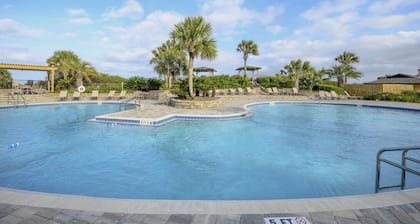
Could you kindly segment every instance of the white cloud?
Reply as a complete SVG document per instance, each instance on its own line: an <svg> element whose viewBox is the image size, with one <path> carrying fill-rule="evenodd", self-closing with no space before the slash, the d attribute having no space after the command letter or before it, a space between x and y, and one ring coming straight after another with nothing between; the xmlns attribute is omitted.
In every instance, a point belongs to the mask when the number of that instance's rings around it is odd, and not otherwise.
<svg viewBox="0 0 420 224"><path fill-rule="evenodd" d="M224 40L230 40L233 34L240 32L239 28L242 28L249 25L257 23L258 24L268 26L273 26L272 22L280 15L284 12L284 8L281 6L273 5L267 6L265 11L261 12L246 8L242 6L244 2L243 0L233 0L229 1L223 0L208 0L201 5L200 9L201 13L212 25L215 31L215 34L220 38Z"/></svg>
<svg viewBox="0 0 420 224"><path fill-rule="evenodd" d="M375 16L368 18L364 19L362 23L364 25L367 27L375 29L383 29L390 28L399 27L407 25L410 25L414 23L418 20L420 19L420 11L416 11L418 12L407 13L409 14L388 15Z"/></svg>
<svg viewBox="0 0 420 224"><path fill-rule="evenodd" d="M0 38L16 37L40 37L44 32L43 30L32 28L23 24L20 23L12 19L6 18L2 19L0 19Z"/></svg>
<svg viewBox="0 0 420 224"><path fill-rule="evenodd" d="M103 15L104 19L114 19L121 18L125 17L136 18L142 15L143 15L144 11L141 5L135 0L126 0L124 5L120 8L116 9L112 9Z"/></svg>
<svg viewBox="0 0 420 224"><path fill-rule="evenodd" d="M420 3L420 1L418 0L389 0L385 1L376 1L372 3L369 7L369 11L376 14L380 14L387 13L391 11L393 11L399 8L408 6L416 3Z"/></svg>
<svg viewBox="0 0 420 224"><path fill-rule="evenodd" d="M266 30L271 33L273 34L277 34L283 31L284 28L282 26L278 25L270 25L266 27Z"/></svg>
<svg viewBox="0 0 420 224"><path fill-rule="evenodd" d="M83 9L70 9L68 11L67 9L67 13L71 16L76 17L87 17L88 15L88 13Z"/></svg>
<svg viewBox="0 0 420 224"><path fill-rule="evenodd" d="M80 18L73 18L69 19L69 23L74 24L84 25L91 24L92 22L92 20L90 18L86 17L82 17Z"/></svg>
<svg viewBox="0 0 420 224"><path fill-rule="evenodd" d="M66 32L61 35L64 37L68 37L73 38L78 36L76 32Z"/></svg>
<svg viewBox="0 0 420 224"><path fill-rule="evenodd" d="M325 0L327 1L322 1L317 5L308 10L307 10L301 14L301 16L309 20L316 20L321 19L334 15L339 15L345 12L349 12L355 10L365 3L367 1L365 0L354 0L350 1L346 0Z"/></svg>
<svg viewBox="0 0 420 224"><path fill-rule="evenodd" d="M71 24L83 25L92 24L93 22L86 11L83 9L71 9L67 10L67 12L70 17L71 18L67 21Z"/></svg>

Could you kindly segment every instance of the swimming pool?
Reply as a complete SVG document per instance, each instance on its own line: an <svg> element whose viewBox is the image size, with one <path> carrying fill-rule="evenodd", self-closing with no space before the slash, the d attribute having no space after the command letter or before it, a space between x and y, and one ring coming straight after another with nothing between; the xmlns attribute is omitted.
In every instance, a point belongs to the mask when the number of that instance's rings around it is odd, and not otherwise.
<svg viewBox="0 0 420 224"><path fill-rule="evenodd" d="M375 158L377 150L384 147L419 145L420 112L392 109L366 107L308 104L268 104L252 106L253 116L242 120L226 121L178 121L159 127L117 126L85 122L96 115L118 111L118 105L74 104L0 110L0 186L34 191L107 197L147 199L195 199L228 200L269 199L319 197L374 193ZM399 171L385 166L384 183L399 183ZM408 173L407 187L420 187L420 179ZM12 143L19 143L18 147L10 148Z"/></svg>

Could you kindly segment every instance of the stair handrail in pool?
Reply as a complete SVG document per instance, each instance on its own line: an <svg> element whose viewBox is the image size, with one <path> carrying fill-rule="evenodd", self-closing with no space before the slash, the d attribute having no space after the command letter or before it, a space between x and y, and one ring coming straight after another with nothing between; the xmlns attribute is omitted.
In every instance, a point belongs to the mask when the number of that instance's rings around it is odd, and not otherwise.
<svg viewBox="0 0 420 224"><path fill-rule="evenodd" d="M134 100L134 105L139 106L140 106L140 103L143 98L144 100L144 97L140 95L135 95L137 96L134 96L128 99L121 102L120 105L120 111L123 111L123 107L125 111L127 109L127 105L132 101Z"/></svg>
<svg viewBox="0 0 420 224"><path fill-rule="evenodd" d="M26 100L22 94L23 93L17 92L19 93L8 93L8 103L10 103L10 99L14 100L12 101L16 107L18 107L20 102L19 101L19 97L21 98L23 106L26 106Z"/></svg>
<svg viewBox="0 0 420 224"><path fill-rule="evenodd" d="M420 159L408 156L408 152L416 150L420 150L420 146L413 146L411 147L386 148L385 148L378 151L377 155L376 168L376 178L375 191L377 194L380 190L399 187L403 190L405 187L406 176L406 172L412 173L420 177L420 172L414 169L407 166L407 160L415 163L420 164ZM401 169L401 180L400 184L394 185L384 186L380 186L381 163L381 161L395 167ZM387 159L383 158L383 153L391 153L394 152L401 152L401 164Z"/></svg>

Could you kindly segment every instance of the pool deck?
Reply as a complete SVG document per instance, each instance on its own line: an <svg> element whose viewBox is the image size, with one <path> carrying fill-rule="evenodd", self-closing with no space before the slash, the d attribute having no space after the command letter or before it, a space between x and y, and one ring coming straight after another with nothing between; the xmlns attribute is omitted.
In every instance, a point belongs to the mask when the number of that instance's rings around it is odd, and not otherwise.
<svg viewBox="0 0 420 224"><path fill-rule="evenodd" d="M365 195L334 197L329 198L241 201L211 201L153 200L140 200L99 198L23 191L5 188L0 188L0 223L146 223L155 223L159 224L182 223L190 224L195 223L264 223L264 217L291 216L304 216L312 223L336 224L365 223L420 223L420 188L402 191ZM223 96L224 107L210 110L184 110L171 107L148 100L142 100L140 108L107 115L114 118L137 119L157 119L174 114L179 114L205 116L227 116L233 114L247 113L245 104L260 102L294 101L316 103L326 103L379 106L408 108L420 110L420 104L373 101L349 100L329 101L312 101L304 96L279 96L254 95L250 96Z"/></svg>

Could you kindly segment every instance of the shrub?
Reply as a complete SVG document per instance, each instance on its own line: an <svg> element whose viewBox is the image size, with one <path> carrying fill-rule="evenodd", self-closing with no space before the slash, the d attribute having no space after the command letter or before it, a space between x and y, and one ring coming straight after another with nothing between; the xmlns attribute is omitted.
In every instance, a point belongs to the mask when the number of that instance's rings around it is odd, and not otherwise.
<svg viewBox="0 0 420 224"><path fill-rule="evenodd" d="M258 77L257 79L257 83L261 86L265 88L275 87L280 88L292 88L294 85L294 81L289 78L290 77L284 76L267 76L263 77Z"/></svg>
<svg viewBox="0 0 420 224"><path fill-rule="evenodd" d="M320 90L329 91L327 92L331 91L335 91L336 93L341 95L344 94L344 89L341 88L337 86L332 85L320 84L316 86L315 85L314 90Z"/></svg>
<svg viewBox="0 0 420 224"><path fill-rule="evenodd" d="M391 101L410 102L420 102L420 94L419 92L411 91L405 91L400 94L388 93L380 93L371 95L364 97L364 99L369 100L378 100Z"/></svg>

